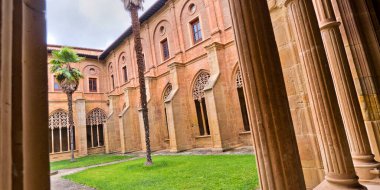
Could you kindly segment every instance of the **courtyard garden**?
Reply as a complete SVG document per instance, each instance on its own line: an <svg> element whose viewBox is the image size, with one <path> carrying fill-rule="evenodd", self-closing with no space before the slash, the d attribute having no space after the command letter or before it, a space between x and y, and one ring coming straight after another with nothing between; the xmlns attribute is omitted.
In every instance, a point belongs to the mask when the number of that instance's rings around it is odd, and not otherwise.
<svg viewBox="0 0 380 190"><path fill-rule="evenodd" d="M131 189L135 190L180 189L256 189L259 185L256 167L253 155L193 155L189 156L153 156L154 166L144 166L145 158L138 159L110 165L92 168L76 173L62 177L74 182L100 190L119 190Z"/></svg>

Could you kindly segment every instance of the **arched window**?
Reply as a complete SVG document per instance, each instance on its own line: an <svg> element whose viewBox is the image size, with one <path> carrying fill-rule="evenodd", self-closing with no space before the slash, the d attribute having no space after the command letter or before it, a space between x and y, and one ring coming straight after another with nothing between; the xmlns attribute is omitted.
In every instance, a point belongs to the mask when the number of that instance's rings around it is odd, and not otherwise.
<svg viewBox="0 0 380 190"><path fill-rule="evenodd" d="M86 124L87 144L88 149L89 148L98 147L104 146L104 140L103 125L106 121L106 115L104 111L98 108L95 108L87 115Z"/></svg>
<svg viewBox="0 0 380 190"><path fill-rule="evenodd" d="M122 74L124 83L128 82L128 72L126 63L127 61L125 53L123 53L120 55L119 62L119 66L120 64L122 68L121 72L122 70Z"/></svg>
<svg viewBox="0 0 380 190"><path fill-rule="evenodd" d="M49 116L49 152L52 153L57 153L70 151L70 135L69 130L68 115L65 111L61 110L59 110ZM75 137L75 128L73 128L74 136ZM74 139L74 150L75 148L75 138Z"/></svg>
<svg viewBox="0 0 380 190"><path fill-rule="evenodd" d="M166 87L163 94L163 102L165 102L170 94L172 90L172 85L169 83ZM167 111L165 105L164 107L165 121L167 132L165 136L166 136L166 139L170 138L169 137L169 131L168 124Z"/></svg>
<svg viewBox="0 0 380 190"><path fill-rule="evenodd" d="M210 130L208 121L207 110L206 104L204 96L204 88L208 82L210 76L211 75L205 72L203 72L198 75L193 88L193 97L196 109L198 122L199 130L201 136L208 135L210 135Z"/></svg>
<svg viewBox="0 0 380 190"><path fill-rule="evenodd" d="M242 116L244 128L245 131L250 131L250 127L249 122L247 109L244 94L243 87L243 83L242 76L240 70L238 70L236 74L236 81L237 89L239 100Z"/></svg>
<svg viewBox="0 0 380 190"><path fill-rule="evenodd" d="M115 88L115 77L114 75L112 63L110 63L108 69L110 77L110 89L112 92Z"/></svg>

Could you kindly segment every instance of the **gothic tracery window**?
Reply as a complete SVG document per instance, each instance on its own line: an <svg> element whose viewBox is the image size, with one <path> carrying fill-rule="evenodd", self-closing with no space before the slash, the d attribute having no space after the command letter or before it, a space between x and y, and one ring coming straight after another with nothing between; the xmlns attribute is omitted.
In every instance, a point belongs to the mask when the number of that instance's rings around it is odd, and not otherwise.
<svg viewBox="0 0 380 190"><path fill-rule="evenodd" d="M163 101L165 102L170 94L172 90L172 85L170 84L168 84L164 91L163 97ZM168 120L166 107L164 106L165 122L167 131L166 138L167 140L169 137L169 131Z"/></svg>
<svg viewBox="0 0 380 190"><path fill-rule="evenodd" d="M196 111L198 121L199 131L200 135L202 136L206 135L210 135L210 130L208 120L206 102L204 96L204 89L207 84L210 77L210 74L206 73L207 72L203 72L198 75L193 88L193 95Z"/></svg>
<svg viewBox="0 0 380 190"><path fill-rule="evenodd" d="M98 108L96 108L90 112L87 117L86 122L87 128L86 126L87 140L87 146L88 148L99 147L104 146L104 139L103 126L106 121L106 115L104 111Z"/></svg>
<svg viewBox="0 0 380 190"><path fill-rule="evenodd" d="M195 82L193 90L193 96L194 100L199 100L203 98L204 96L204 88L207 84L210 77L210 74L206 73L207 72L201 72Z"/></svg>
<svg viewBox="0 0 380 190"><path fill-rule="evenodd" d="M243 88L243 82L242 75L240 70L238 70L236 76L236 80L237 88Z"/></svg>
<svg viewBox="0 0 380 190"><path fill-rule="evenodd" d="M170 84L169 83L165 89L163 97L163 100L166 101L172 90L172 85Z"/></svg>
<svg viewBox="0 0 380 190"><path fill-rule="evenodd" d="M57 111L53 114L49 116L49 152L52 153L56 153L65 152L70 150L70 133L68 119L68 115L65 111L61 110ZM74 150L75 148L75 138L74 140ZM75 133L75 128L73 128L73 129Z"/></svg>
<svg viewBox="0 0 380 190"><path fill-rule="evenodd" d="M250 127L249 122L247 108L245 100L244 92L243 87L243 82L242 75L240 70L238 70L236 74L236 83L239 100L242 116L244 128L245 131L250 131Z"/></svg>

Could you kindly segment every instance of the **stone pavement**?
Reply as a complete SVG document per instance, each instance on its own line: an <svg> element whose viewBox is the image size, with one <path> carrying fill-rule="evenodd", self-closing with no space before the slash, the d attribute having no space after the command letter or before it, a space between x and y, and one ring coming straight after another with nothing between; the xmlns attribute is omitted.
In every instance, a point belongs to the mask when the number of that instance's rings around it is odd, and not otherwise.
<svg viewBox="0 0 380 190"><path fill-rule="evenodd" d="M92 188L75 183L69 180L63 179L62 176L68 175L82 171L87 169L96 167L110 165L125 162L137 159L144 157L145 153L143 152L135 152L133 153L125 154L135 156L134 158L117 161L108 163L79 168L59 170L56 175L52 175L50 179L51 181L51 189L54 190L95 190ZM153 153L153 155L217 155L240 154L253 154L253 147L241 147L223 152L214 152L211 150L202 148L194 149L178 153L172 153L167 150L158 151Z"/></svg>

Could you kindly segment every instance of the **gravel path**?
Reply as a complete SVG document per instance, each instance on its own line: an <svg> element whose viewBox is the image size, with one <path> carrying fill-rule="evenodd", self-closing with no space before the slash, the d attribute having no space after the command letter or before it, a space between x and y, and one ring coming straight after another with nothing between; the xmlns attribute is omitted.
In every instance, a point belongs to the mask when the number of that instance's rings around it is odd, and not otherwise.
<svg viewBox="0 0 380 190"><path fill-rule="evenodd" d="M126 154L135 156L134 158L117 161L108 163L90 166L81 168L69 169L59 170L57 174L51 176L50 181L51 179L51 189L54 190L95 190L92 188L75 183L69 180L63 179L62 176L68 175L82 171L91 168L102 166L110 165L124 162L134 160L141 158L145 156L145 152L134 152L136 153ZM217 155L240 154L253 154L254 152L252 147L240 147L228 151L222 152L214 152L209 149L204 149L200 148L182 152L178 153L172 153L166 150L154 152L153 155Z"/></svg>

